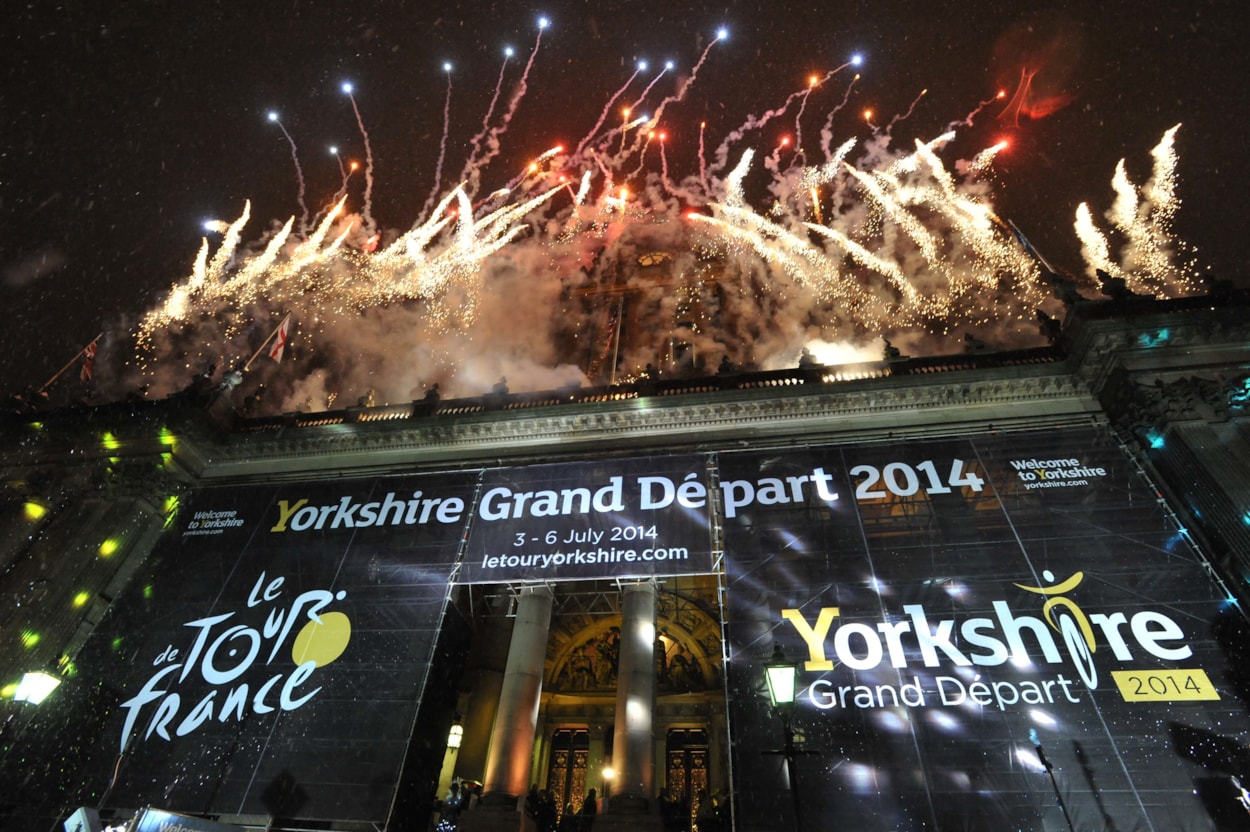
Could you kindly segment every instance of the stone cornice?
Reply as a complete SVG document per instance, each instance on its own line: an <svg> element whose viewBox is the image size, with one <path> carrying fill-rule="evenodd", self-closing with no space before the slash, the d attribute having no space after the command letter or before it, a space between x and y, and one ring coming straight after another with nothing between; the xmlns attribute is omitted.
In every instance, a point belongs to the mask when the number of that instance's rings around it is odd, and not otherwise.
<svg viewBox="0 0 1250 832"><path fill-rule="evenodd" d="M1088 419L1099 410L1096 402L1060 363L988 370L974 370L802 386L629 399L584 406L566 405L460 416L439 416L374 423L337 424L233 434L220 444L200 447L205 458L204 481L306 478L331 467L337 476L503 461L544 461L587 453L728 449L748 440L754 447L805 442L902 436L916 431L932 434L935 423L951 433L980 429Z"/></svg>

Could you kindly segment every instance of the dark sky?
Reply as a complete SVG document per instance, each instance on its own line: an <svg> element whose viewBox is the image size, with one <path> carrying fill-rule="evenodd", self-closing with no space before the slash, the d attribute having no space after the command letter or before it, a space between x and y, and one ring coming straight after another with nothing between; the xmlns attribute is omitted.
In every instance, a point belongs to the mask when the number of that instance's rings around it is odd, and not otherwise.
<svg viewBox="0 0 1250 832"><path fill-rule="evenodd" d="M998 213L1016 220L1048 258L1070 272L1082 269L1071 221L1078 201L1089 200L1099 214L1111 204L1111 173L1122 156L1137 183L1150 172L1150 148L1177 121L1181 206L1177 235L1199 248L1199 261L1216 274L1241 279L1241 201L1250 179L1246 149L1247 14L1238 2L892 2L735 2L714 6L687 2L557 3L530 9L513 3L171 2L38 2L8 7L0 34L4 66L0 94L0 297L5 314L0 392L43 382L101 329L120 333L189 272L207 218L234 219L250 197L253 220L245 239L298 211L290 146L264 114L275 108L297 145L314 211L338 189L341 174L327 146L363 162L363 145L341 83L351 79L375 155L374 214L383 226L405 229L418 219L431 189L443 126L444 60L454 64L446 177L462 167L466 140L478 128L498 76L504 44L513 45L512 80L533 47L538 15L551 17L502 156L488 171L501 185L528 158L557 143L580 139L640 58L692 67L718 25L729 27L730 39L713 50L685 101L669 110L670 162L684 174L694 171L698 122L706 119L710 146L753 114L778 106L814 72L829 71L857 51L864 55L863 78L833 127L838 140L870 132L857 115L871 105L881 126L928 89L910 117L892 128L896 142L933 137L1004 87L1013 90L1026 63L1037 68L1031 108L1016 127L988 106L959 140L972 152L1006 134L1014 143L995 166ZM846 90L847 72L812 97L807 123L818 126ZM783 117L753 143L767 152L794 121Z"/></svg>

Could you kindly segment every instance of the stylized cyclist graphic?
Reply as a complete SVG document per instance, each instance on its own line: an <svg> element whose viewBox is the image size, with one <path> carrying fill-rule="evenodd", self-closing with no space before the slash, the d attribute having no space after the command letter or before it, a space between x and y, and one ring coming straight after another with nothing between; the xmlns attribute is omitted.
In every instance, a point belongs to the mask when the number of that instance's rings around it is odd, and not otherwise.
<svg viewBox="0 0 1250 832"><path fill-rule="evenodd" d="M1095 637L1090 621L1083 611L1073 600L1060 596L1076 588L1085 576L1080 570L1061 583L1052 583L1057 579L1049 569L1042 572L1043 579L1052 585L1038 587L1014 584L1023 590L1048 597L1043 607L1043 613L1050 626L1061 634L1079 675L1089 689L1096 688L1098 679L1092 656L1096 649Z"/></svg>

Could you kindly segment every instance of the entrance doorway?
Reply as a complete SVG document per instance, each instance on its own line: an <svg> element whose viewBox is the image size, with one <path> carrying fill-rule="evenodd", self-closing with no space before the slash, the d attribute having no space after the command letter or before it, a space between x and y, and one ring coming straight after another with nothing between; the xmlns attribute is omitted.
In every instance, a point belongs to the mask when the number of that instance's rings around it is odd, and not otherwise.
<svg viewBox="0 0 1250 832"><path fill-rule="evenodd" d="M701 801L707 797L708 777L708 735L706 729L696 728L683 728L668 730L666 746L666 786L670 799L687 808L692 822L696 815Z"/></svg>
<svg viewBox="0 0 1250 832"><path fill-rule="evenodd" d="M556 804L558 811L562 816L568 802L572 803L574 812L580 811L587 788L587 774L589 751L589 732L584 729L557 729L553 735L549 766L546 779L548 792Z"/></svg>

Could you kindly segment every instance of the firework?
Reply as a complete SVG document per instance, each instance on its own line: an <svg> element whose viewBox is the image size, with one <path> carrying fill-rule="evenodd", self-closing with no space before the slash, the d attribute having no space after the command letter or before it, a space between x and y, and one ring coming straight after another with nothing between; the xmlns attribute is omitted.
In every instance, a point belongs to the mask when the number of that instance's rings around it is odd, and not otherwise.
<svg viewBox="0 0 1250 832"><path fill-rule="evenodd" d="M679 110L724 33L709 42L679 85L646 115L635 114L672 63L652 78L616 125L604 130L609 114L646 65L640 64L607 102L582 140L541 154L486 197L479 197L486 169L500 154L502 137L526 97L528 76L539 52L544 22L513 91L496 119L509 52L457 183L445 192L440 187L452 105L450 66L434 189L409 230L378 231L372 214L373 156L351 85L344 85L366 148L365 188L359 217L350 211L349 173L340 159L341 189L308 228L307 210L251 244L242 243L251 205L234 221L212 223L216 246L206 236L189 274L139 324L136 368L155 396L184 386L189 368L237 362L286 313L293 314L292 369L266 376L270 409L314 407L374 390L379 401L403 401L436 380L449 395L477 395L503 374L516 391L630 376L648 363L674 372L687 365L712 367L722 356L745 368L791 365L805 344L862 345L879 353L880 336L914 348L972 327L1002 346L1029 343L1035 308L1051 304L1043 268L996 215L987 175L1005 142L983 149L969 161L942 160L958 126L967 124L991 99L939 136L896 149L889 132L917 108L924 91L886 129L834 145L835 115L847 106L859 75L852 77L830 112L816 112L823 88L859 58L809 78L806 86L724 136L708 161L704 154L705 123L699 123L697 165L684 176L664 137L681 126L680 111L669 124L665 108ZM1192 290L1192 264L1178 264L1171 229L1176 207L1174 127L1155 150L1152 178L1136 188L1121 163L1113 180L1114 203L1105 216L1123 253L1117 261L1088 204L1077 209L1077 231L1091 276L1097 268L1126 279L1134 290L1173 295ZM758 166L747 137L792 112L795 145L779 144ZM809 164L800 144L808 112L820 125L820 160Z"/></svg>

